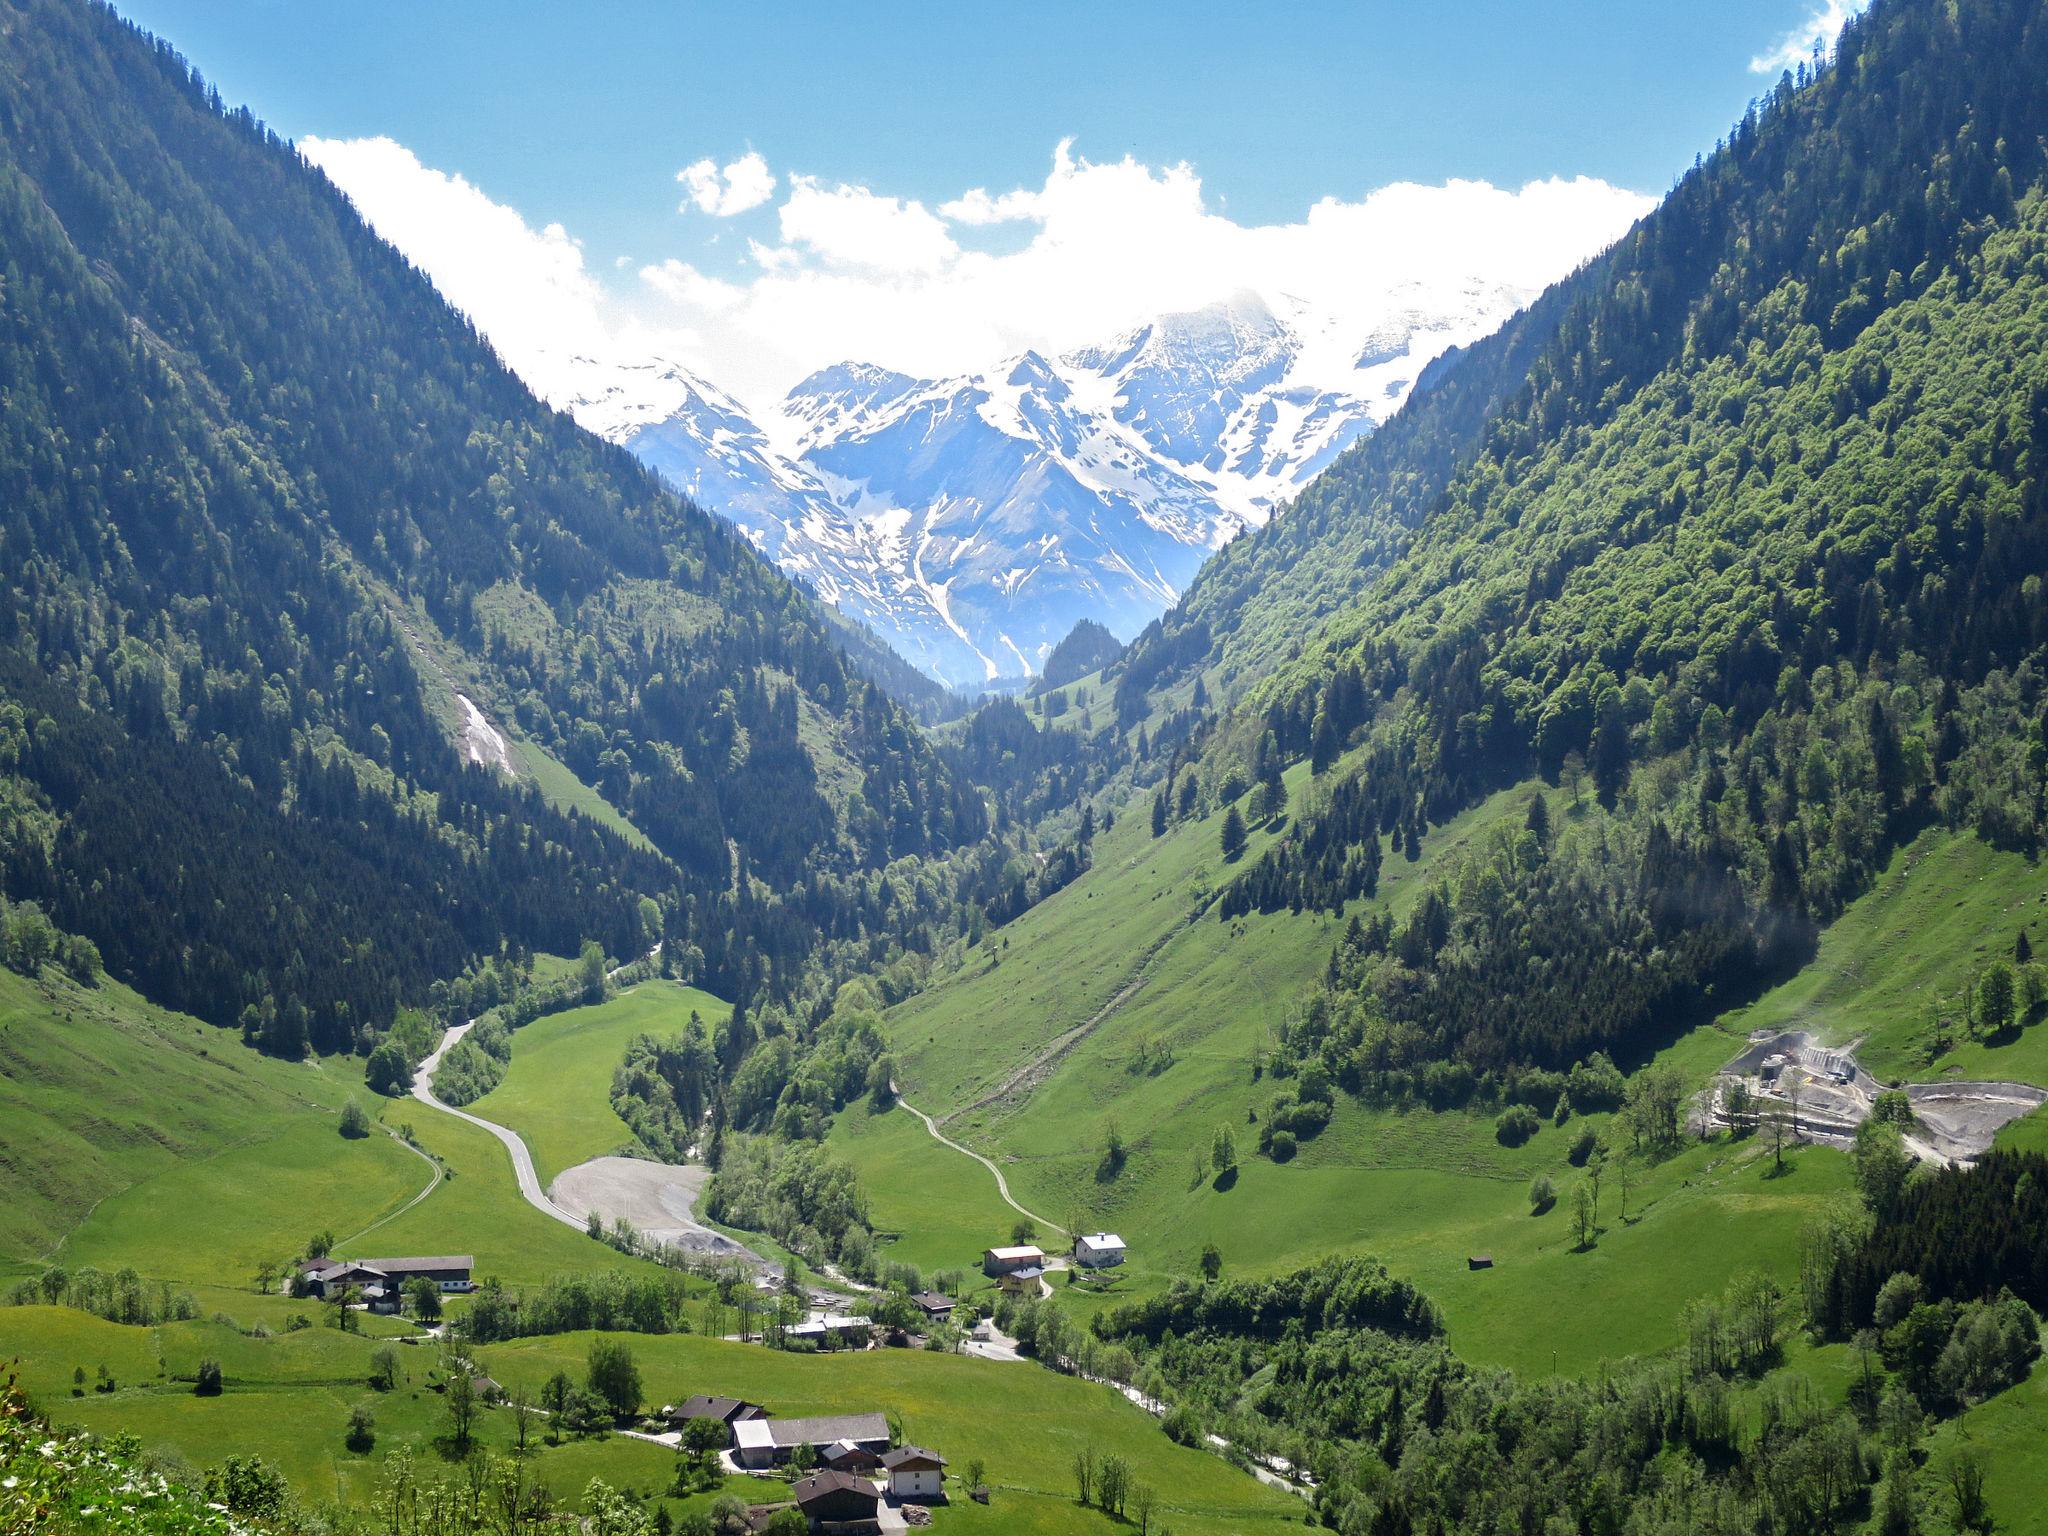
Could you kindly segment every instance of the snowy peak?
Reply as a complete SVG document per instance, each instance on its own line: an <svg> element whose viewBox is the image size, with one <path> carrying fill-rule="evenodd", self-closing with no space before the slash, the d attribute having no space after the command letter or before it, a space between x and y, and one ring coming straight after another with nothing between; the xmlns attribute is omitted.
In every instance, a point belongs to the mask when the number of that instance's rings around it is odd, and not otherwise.
<svg viewBox="0 0 2048 1536"><path fill-rule="evenodd" d="M759 548L943 681L969 689L1032 674L1078 621L1096 621L1126 640L1174 601L1212 550L1281 507L1342 451L1396 411L1431 358L1492 330L1528 297L1504 288L1408 284L1349 317L1310 314L1298 301L1243 291L1196 310L1160 315L1106 342L1053 356L1030 350L962 375L925 380L856 360L821 369L794 387L764 423L714 387L668 360L609 366L580 359L570 407L585 424L628 447L679 488L738 524Z"/></svg>
<svg viewBox="0 0 2048 1536"><path fill-rule="evenodd" d="M782 412L799 452L812 444L859 432L875 422L907 396L923 387L917 379L866 363L853 362L834 365L815 372L791 389L782 401Z"/></svg>

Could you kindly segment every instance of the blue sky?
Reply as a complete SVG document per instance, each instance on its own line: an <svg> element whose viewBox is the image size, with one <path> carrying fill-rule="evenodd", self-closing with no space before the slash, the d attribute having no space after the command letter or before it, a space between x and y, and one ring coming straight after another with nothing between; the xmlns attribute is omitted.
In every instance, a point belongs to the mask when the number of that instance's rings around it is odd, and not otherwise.
<svg viewBox="0 0 2048 1536"><path fill-rule="evenodd" d="M980 353L1073 344L1153 309L1284 287L1320 313L1456 270L1459 281L1533 291L1614 237L1776 78L1766 59L1834 27L1857 0L1603 0L1251 3L817 4L532 0L116 0L125 15L169 39L222 90L302 145L545 392L542 358L569 348L678 354L749 400L769 399L810 368L854 354L922 373L966 366ZM1373 196L1408 182L1441 189L1435 198Z"/></svg>
<svg viewBox="0 0 2048 1536"><path fill-rule="evenodd" d="M561 220L602 257L664 254L675 242L672 177L684 163L756 149L772 164L935 202L972 187L1034 182L1062 137L1088 157L1193 164L1216 204L1242 220L1283 219L1325 194L1353 195L1390 181L1473 177L1511 184L1554 174L1589 175L1659 193L1767 82L1749 64L1815 12L1814 0L1722 0L1712 5L1581 0L1331 4L1092 3L1003 8L959 4L533 3L529 0L358 0L342 6L292 0L122 0L122 12L172 41L222 88L289 136L389 136L544 221Z"/></svg>

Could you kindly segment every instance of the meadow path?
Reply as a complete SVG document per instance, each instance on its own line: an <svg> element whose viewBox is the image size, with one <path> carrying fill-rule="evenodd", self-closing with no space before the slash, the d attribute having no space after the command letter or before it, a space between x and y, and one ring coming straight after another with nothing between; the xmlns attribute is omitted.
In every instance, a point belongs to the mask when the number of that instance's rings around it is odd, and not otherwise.
<svg viewBox="0 0 2048 1536"><path fill-rule="evenodd" d="M981 1164L993 1175L1001 1197L1010 1207L1035 1223L1066 1235L1066 1228L1024 1207L1011 1193L1004 1174L990 1159L947 1137L940 1129L934 1118L916 1107L903 1097L897 1084L892 1080L890 1087L898 1104L921 1121L933 1139L945 1146Z"/></svg>
<svg viewBox="0 0 2048 1536"><path fill-rule="evenodd" d="M488 1131L505 1146L511 1158L514 1174L522 1197L537 1210L577 1230L585 1230L586 1223L548 1197L540 1184L532 1157L523 1139L511 1129L442 1102L432 1092L433 1076L445 1054L474 1026L475 1020L449 1027L436 1049L422 1061L412 1083L412 1097L429 1106Z"/></svg>

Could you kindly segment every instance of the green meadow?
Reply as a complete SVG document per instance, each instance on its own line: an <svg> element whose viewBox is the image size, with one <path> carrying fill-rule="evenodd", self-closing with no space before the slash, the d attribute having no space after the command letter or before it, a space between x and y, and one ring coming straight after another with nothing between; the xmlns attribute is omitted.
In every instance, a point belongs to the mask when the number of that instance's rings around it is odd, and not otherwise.
<svg viewBox="0 0 2048 1536"><path fill-rule="evenodd" d="M629 1337L651 1401L672 1401L696 1392L736 1395L759 1402L781 1416L876 1410L894 1414L905 1439L930 1446L948 1458L956 1475L973 1459L983 1460L995 1498L985 1511L960 1498L938 1518L939 1526L971 1531L1111 1531L1119 1528L1099 1513L1073 1504L1072 1456L1084 1446L1127 1457L1138 1482L1151 1486L1161 1503L1156 1519L1182 1536L1255 1532L1302 1520L1302 1505L1291 1496L1268 1488L1213 1455L1175 1445L1146 1414L1111 1389L1023 1363L1002 1363L927 1351L881 1351L808 1357L697 1336ZM580 1372L591 1336L574 1334L509 1343L483 1352L480 1360L500 1383L536 1387L557 1369Z"/></svg>
<svg viewBox="0 0 2048 1536"><path fill-rule="evenodd" d="M904 1436L938 1449L960 1474L971 1459L982 1459L996 1497L986 1510L959 1498L941 1519L962 1530L1072 1533L1115 1530L1108 1518L1074 1503L1070 1463L1081 1446L1123 1455L1160 1500L1158 1519L1191 1536L1270 1530L1300 1519L1301 1506L1206 1453L1178 1446L1113 1390L1036 1367L919 1351L807 1357L687 1335L624 1335L645 1380L649 1408L700 1391L742 1395L784 1415L875 1410L890 1414ZM309 1501L360 1504L374 1495L384 1453L409 1445L426 1475L457 1475L441 1397L429 1389L437 1358L430 1348L398 1347L403 1380L390 1393L369 1390L370 1357L381 1341L320 1327L256 1340L212 1322L128 1328L60 1308L0 1308L0 1355L18 1356L24 1385L56 1422L136 1435L146 1448L204 1467L229 1454L261 1455ZM668 1488L675 1453L621 1434L548 1446L536 1431L531 1472L573 1508L592 1476L649 1496ZM518 1341L480 1351L479 1364L508 1388L534 1390L558 1368L581 1380L592 1335L576 1334ZM360 1404L375 1415L377 1443L366 1455L345 1447L348 1414ZM511 1446L510 1415L498 1409L479 1415L478 1442L502 1454ZM225 1390L217 1397L196 1397L190 1383L202 1358L222 1364ZM728 1479L729 1491L771 1501L779 1483ZM100 1394L89 1385L103 1363L115 1379L114 1391ZM83 1365L89 1380L83 1395L72 1396L73 1371ZM670 1508L709 1501L703 1493Z"/></svg>
<svg viewBox="0 0 2048 1536"><path fill-rule="evenodd" d="M694 1011L710 1026L730 1014L730 1005L706 992L666 980L650 978L599 1004L566 1010L533 1021L512 1035L512 1060L500 1085L469 1107L472 1112L517 1131L527 1143L544 1186L565 1168L630 1147L632 1134L610 1105L611 1080L631 1040L642 1034L669 1036L680 1032Z"/></svg>
<svg viewBox="0 0 2048 1536"><path fill-rule="evenodd" d="M329 1209L337 1231L351 1230L421 1190L431 1175L426 1162L384 1136L349 1142L337 1135L339 1110L349 1099L370 1103L353 1060L285 1064L247 1049L236 1034L153 1006L109 978L87 989L48 966L38 980L0 970L0 1118L8 1130L0 1150L9 1193L0 1206L0 1258L21 1269L54 1257L65 1264L134 1265L164 1279L243 1281L255 1263L304 1238L306 1221Z"/></svg>
<svg viewBox="0 0 2048 1536"><path fill-rule="evenodd" d="M1314 914L1253 915L1226 926L1200 908L1225 877L1214 816L1152 839L1142 798L1097 840L1095 867L889 1015L906 1094L935 1115L965 1108L946 1133L996 1160L1020 1201L1057 1222L1115 1228L1132 1247L1108 1299L1145 1295L1193 1272L1204 1245L1215 1244L1229 1273L1279 1272L1337 1251L1371 1253L1420 1284L1443 1306L1455 1347L1474 1360L1529 1372L1576 1371L1674 1345L1687 1300L1717 1293L1749 1268L1796 1280L1800 1228L1830 1202L1854 1197L1846 1159L1826 1148L1797 1147L1779 1171L1759 1141L1716 1136L1648 1165L1632 1158L1626 1219L1613 1169L1602 1186L1598 1241L1579 1252L1568 1214L1575 1184L1586 1177L1565 1156L1576 1127L1545 1129L1519 1149L1499 1145L1490 1115L1380 1110L1342 1101L1329 1127L1284 1167L1256 1155L1257 1121L1276 1085L1257 1078L1257 1052L1334 944L1340 920ZM1763 997L1675 1040L1657 1058L1697 1085L1763 1025L1869 1032L1879 1049L1922 1015L1923 1001L2005 947L2044 887L2033 865L1968 837L1930 832L1902 851L1879 884L1825 933L1815 963ZM889 1251L928 1268L967 1264L1014 1219L985 1170L931 1141L908 1114L844 1114L831 1143L859 1167ZM1499 793L1426 838L1421 860L1388 859L1376 901L1400 914L1445 861L1522 815L1532 785ZM1969 1044L1955 1053L1970 1073L2034 1076L2018 1053ZM1041 1072L983 1104L1011 1070L1085 1024ZM1204 1160L1219 1127L1238 1140L1236 1178L1219 1181ZM1105 1177L1101 1152L1113 1121L1129 1151L1121 1174ZM1538 1172L1554 1179L1558 1203L1532 1216L1526 1192ZM1106 1303L1089 1288L1056 1286L1061 1301L1086 1312ZM1600 814L1550 791L1554 822ZM1311 785L1300 767L1287 778L1296 801Z"/></svg>
<svg viewBox="0 0 2048 1536"><path fill-rule="evenodd" d="M472 1252L482 1273L529 1285L568 1269L637 1263L532 1209L519 1198L505 1151L488 1133L407 1098L379 1102L363 1085L353 1058L285 1064L244 1047L235 1033L150 1006L115 982L81 988L50 967L38 981L0 970L0 1116L8 1128L1 1154L11 1193L0 1205L0 1273L28 1274L48 1264L123 1268L194 1291L203 1309L274 1327L304 1305L254 1291L257 1269L296 1256L315 1232L327 1231L343 1253ZM353 1098L379 1118L369 1137L351 1140L338 1135L338 1110ZM713 1000L652 982L652 997Z"/></svg>

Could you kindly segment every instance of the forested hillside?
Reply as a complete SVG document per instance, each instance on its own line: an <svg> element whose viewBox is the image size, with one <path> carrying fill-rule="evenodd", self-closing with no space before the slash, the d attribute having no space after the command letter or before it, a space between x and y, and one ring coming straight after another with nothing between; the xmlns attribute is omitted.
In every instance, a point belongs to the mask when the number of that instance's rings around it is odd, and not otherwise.
<svg viewBox="0 0 2048 1536"><path fill-rule="evenodd" d="M985 832L984 803L837 646L838 628L717 521L665 491L630 458L537 403L419 273L369 231L328 181L244 111L229 111L175 54L92 3L9 0L0 24L0 701L5 887L99 944L110 969L165 1004L251 1030L278 1051L345 1048L501 945L570 953L587 937L626 957L666 932L714 984L741 993L786 984L823 932L859 930L839 882L905 855L949 851ZM533 779L470 764L453 743L459 683L532 762L554 760L646 837L546 804Z"/></svg>
<svg viewBox="0 0 2048 1536"><path fill-rule="evenodd" d="M1963 5L1941 14L1920 6L1880 8L1843 32L1836 68L1784 80L1623 240L1484 341L1432 364L1403 412L1323 474L1285 514L1219 553L1173 612L1134 646L1129 673L1153 687L1199 661L1220 667L1230 682L1266 674L1298 651L1320 623L1350 609L1417 526L1470 499L1488 476L1472 466L1483 455L1518 480L1543 448L1608 420L1659 371L1737 354L1747 345L1759 305L1786 281L1799 285L1793 308L1824 349L1841 348L1889 308L1920 291L2010 210L2042 166L2039 12L2025 3Z"/></svg>
<svg viewBox="0 0 2048 1536"><path fill-rule="evenodd" d="M2048 206L2041 189L2048 113L2048 22L2037 5L1985 0L1951 6L1880 4L1844 34L1838 63L1801 88L1788 80L1612 254L1540 302L1523 324L1552 323L1540 344L1507 332L1452 369L1451 381L1528 350L1528 376L1463 444L1448 436L1449 393L1413 405L1415 449L1403 458L1393 428L1332 471L1319 491L1334 536L1369 539L1414 515L1416 488L1442 481L1386 573L1250 694L1168 796L1275 781L1279 764L1306 756L1320 775L1284 838L1223 894L1223 911L1337 906L1372 889L1383 859L1412 851L1423 828L1534 772L1619 812L1594 834L1564 834L1541 815L1443 879L1401 927L1355 925L1289 1051L1319 1056L1355 1090L1456 1098L1489 1073L1568 1068L1600 1048L1640 1055L1707 1003L1791 965L1902 836L1936 818L2029 851L2043 836L2045 574L2048 563ZM1271 602L1255 587L1235 615L1235 633L1291 623L1296 591L1283 580ZM1264 794L1248 802L1254 819L1282 808ZM1361 767L1326 772L1355 743Z"/></svg>

